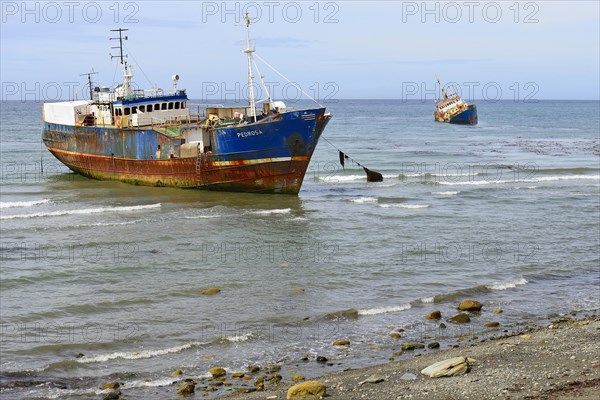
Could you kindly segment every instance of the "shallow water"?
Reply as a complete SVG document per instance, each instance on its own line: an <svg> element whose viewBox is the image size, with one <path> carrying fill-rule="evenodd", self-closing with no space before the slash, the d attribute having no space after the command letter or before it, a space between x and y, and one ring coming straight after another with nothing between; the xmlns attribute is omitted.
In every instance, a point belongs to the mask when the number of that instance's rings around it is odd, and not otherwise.
<svg viewBox="0 0 600 400"><path fill-rule="evenodd" d="M334 117L325 131L325 138L363 165L385 175L382 183L367 183L363 170L348 161L344 170L339 167L337 150L324 141L319 144L299 196L269 196L144 187L90 180L71 173L43 149L43 173L40 169L40 103L2 102L1 107L1 210L1 398L95 397L98 385L114 380L123 381L126 398L175 397L170 371L184 368L186 377L203 377L213 365L236 371L250 363L283 362L305 376L387 361L400 342L390 338L390 326L404 329L402 340L424 340L441 335L443 346L454 342L453 336L497 334L483 330L483 323L498 320L504 329L513 329L556 313L599 307L600 175L599 102L478 103L480 125L468 127L434 123L431 104L356 100L327 104ZM482 301L487 309L504 308L504 314L481 313L468 327L451 325L442 333L437 323L422 318L436 308L449 317L460 299L468 297ZM304 353L328 356L334 366L297 362ZM198 295L200 290L216 285L222 293L211 297ZM332 348L332 340L350 339L350 348ZM351 308L357 311L336 319L331 315Z"/></svg>

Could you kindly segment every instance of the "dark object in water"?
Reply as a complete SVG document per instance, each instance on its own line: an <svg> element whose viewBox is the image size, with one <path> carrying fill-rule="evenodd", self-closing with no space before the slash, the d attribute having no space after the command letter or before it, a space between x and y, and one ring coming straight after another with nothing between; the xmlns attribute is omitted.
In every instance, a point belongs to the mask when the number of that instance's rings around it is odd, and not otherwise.
<svg viewBox="0 0 600 400"><path fill-rule="evenodd" d="M367 175L367 182L381 182L383 181L383 177L381 173L374 171L372 171L365 167L363 167L363 168Z"/></svg>
<svg viewBox="0 0 600 400"><path fill-rule="evenodd" d="M378 172L370 170L362 165L357 161L353 159L335 146L325 138L323 139L327 142L338 151L339 161L342 167L345 169L345 160L350 160L354 164L358 165L359 167L363 168L367 175L367 182L383 182L383 175Z"/></svg>

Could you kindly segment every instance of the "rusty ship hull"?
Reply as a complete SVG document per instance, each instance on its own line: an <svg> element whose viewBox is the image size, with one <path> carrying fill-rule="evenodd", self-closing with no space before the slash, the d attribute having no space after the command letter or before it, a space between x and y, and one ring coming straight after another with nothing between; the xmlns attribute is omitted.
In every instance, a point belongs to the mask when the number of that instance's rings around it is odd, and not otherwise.
<svg viewBox="0 0 600 400"><path fill-rule="evenodd" d="M44 124L43 141L50 152L70 169L86 177L103 180L116 180L137 185L160 186L241 192L297 194L301 188L305 174L318 141L330 117L322 108L273 115L255 123L239 126L217 127L210 129L210 152L198 152L196 156L186 157L180 150L185 141L182 135L166 134L165 130L150 128L123 129L114 127L72 126L49 123ZM179 129L180 133L192 127L184 124Z"/></svg>

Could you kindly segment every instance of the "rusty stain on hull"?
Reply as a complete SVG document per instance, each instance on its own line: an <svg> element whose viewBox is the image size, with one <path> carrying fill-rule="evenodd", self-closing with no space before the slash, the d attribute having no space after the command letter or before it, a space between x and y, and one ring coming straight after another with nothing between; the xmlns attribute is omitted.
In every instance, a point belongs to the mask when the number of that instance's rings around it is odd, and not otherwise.
<svg viewBox="0 0 600 400"><path fill-rule="evenodd" d="M49 148L50 152L58 159L73 171L90 178L104 180L116 180L137 185L154 186L164 186L213 190L270 193L298 194L310 160L305 156L292 157L286 161L275 161L260 163L233 165L224 168L220 166L213 166L210 161L205 161L200 174L197 173L197 158L172 159L167 161L157 160L136 160L92 155L70 152L58 149Z"/></svg>

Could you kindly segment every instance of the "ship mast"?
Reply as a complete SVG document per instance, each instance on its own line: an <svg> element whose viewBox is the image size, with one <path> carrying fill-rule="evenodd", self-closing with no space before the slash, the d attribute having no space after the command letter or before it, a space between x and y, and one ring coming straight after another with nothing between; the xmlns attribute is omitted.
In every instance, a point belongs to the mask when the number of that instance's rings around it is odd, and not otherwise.
<svg viewBox="0 0 600 400"><path fill-rule="evenodd" d="M90 100L93 100L93 83L91 77L93 75L98 74L98 72L94 72L92 68L92 72L84 73L85 74L80 74L80 76L86 76L88 77L88 81L90 94Z"/></svg>
<svg viewBox="0 0 600 400"><path fill-rule="evenodd" d="M111 47L113 49L119 49L119 55L110 55L111 59L115 58L119 58L122 65L123 65L124 77L121 89L121 95L124 97L130 95L132 91L130 84L133 74L131 70L131 66L127 64L126 57L123 52L123 40L127 40L129 38L127 36L123 37L121 33L129 30L120 28L119 29L111 30L111 32L119 32L119 38L110 38L110 40L119 40L119 46Z"/></svg>
<svg viewBox="0 0 600 400"><path fill-rule="evenodd" d="M448 99L448 97L443 86L442 86L439 78L436 73L436 79L437 81L440 86L442 93L444 97L444 99Z"/></svg>
<svg viewBox="0 0 600 400"><path fill-rule="evenodd" d="M242 51L247 54L248 60L248 72L249 98L250 114L252 118L252 122L256 122L256 110L254 94L254 90L252 70L253 58L252 54L254 53L255 49L251 48L250 36L250 32L249 28L250 24L249 15L250 14L246 13L245 18L245 22L247 30L246 49Z"/></svg>

